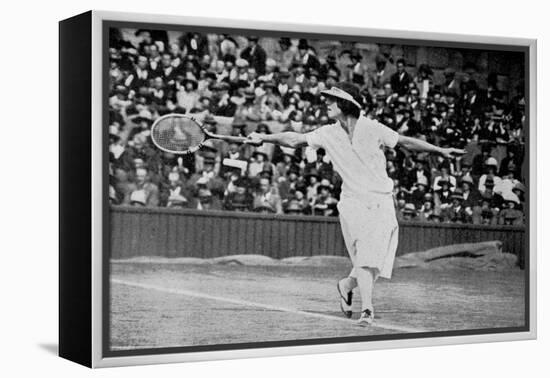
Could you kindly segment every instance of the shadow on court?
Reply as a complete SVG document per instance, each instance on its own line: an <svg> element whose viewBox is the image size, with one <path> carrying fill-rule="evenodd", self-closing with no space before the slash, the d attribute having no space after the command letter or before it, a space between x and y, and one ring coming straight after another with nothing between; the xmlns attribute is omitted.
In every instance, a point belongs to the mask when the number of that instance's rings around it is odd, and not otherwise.
<svg viewBox="0 0 550 378"><path fill-rule="evenodd" d="M292 340L433 331L462 330L507 327L519 327L524 325L524 272L519 270L503 272L456 270L395 269L392 280L379 279L375 294L375 325L368 328L360 328L340 313L337 293L335 287L336 281L348 272L341 266L256 266L207 264L199 265L190 264L112 263L111 286L111 345L114 350ZM359 316L360 304L357 300L354 304L354 319Z"/></svg>

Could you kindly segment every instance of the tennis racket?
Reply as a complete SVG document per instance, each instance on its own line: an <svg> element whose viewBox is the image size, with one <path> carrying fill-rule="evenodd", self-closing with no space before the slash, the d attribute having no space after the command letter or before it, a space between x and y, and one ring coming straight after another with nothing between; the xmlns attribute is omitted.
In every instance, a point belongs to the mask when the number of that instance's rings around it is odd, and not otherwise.
<svg viewBox="0 0 550 378"><path fill-rule="evenodd" d="M207 139L218 139L238 143L247 143L253 145L259 145L260 143L254 142L244 137L231 136L214 134L210 132L194 118L188 115L172 113L158 118L153 124L151 130L151 138L156 147L164 151L176 154L188 154L193 153L199 150Z"/></svg>

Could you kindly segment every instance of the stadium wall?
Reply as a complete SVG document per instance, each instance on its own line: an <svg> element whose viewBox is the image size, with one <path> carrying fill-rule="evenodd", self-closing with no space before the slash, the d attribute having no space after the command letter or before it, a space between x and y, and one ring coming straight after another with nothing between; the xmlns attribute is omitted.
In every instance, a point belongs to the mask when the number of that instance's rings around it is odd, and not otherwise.
<svg viewBox="0 0 550 378"><path fill-rule="evenodd" d="M212 211L159 209L113 206L111 210L111 259L123 259L140 256L186 257L209 258L240 254L260 254L279 259L294 256L330 255L347 256L338 219L333 217L278 215L219 211ZM503 251L517 255L522 266L524 264L525 228L517 226L488 226L461 224L447 224L412 222L400 222L398 255L450 244L498 240L503 242Z"/></svg>

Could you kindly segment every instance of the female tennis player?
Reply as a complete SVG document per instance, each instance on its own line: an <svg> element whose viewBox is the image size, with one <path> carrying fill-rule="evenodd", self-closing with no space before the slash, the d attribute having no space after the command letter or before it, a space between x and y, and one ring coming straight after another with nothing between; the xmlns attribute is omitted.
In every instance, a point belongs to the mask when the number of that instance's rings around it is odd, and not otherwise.
<svg viewBox="0 0 550 378"><path fill-rule="evenodd" d="M394 148L399 145L409 150L436 153L448 158L463 154L463 150L452 148L441 148L421 140L400 135L384 125L361 114L361 99L359 90L355 85L348 83L340 83L330 89L321 92L328 100L328 116L335 122L308 133L285 132L267 135L252 132L248 137L251 143L256 144L267 142L295 148L304 145L308 145L315 149L324 148L343 181L341 196L338 206L341 226L345 242L353 267L348 276L338 282L337 286L340 297L341 309L348 318L352 316L352 292L355 287L359 288L361 303L361 314L357 324L365 327L373 323L374 313L372 300L374 286L378 277L391 278L394 259L397 248L398 228L392 196L393 182L386 173L385 147Z"/></svg>

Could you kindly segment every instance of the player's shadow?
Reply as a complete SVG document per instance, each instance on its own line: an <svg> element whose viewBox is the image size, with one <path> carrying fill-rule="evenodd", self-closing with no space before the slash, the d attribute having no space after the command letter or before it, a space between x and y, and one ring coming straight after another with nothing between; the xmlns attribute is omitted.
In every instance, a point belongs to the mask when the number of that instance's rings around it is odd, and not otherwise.
<svg viewBox="0 0 550 378"><path fill-rule="evenodd" d="M50 343L45 343L43 344L38 344L38 347L51 354L58 355L58 344Z"/></svg>

